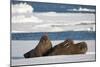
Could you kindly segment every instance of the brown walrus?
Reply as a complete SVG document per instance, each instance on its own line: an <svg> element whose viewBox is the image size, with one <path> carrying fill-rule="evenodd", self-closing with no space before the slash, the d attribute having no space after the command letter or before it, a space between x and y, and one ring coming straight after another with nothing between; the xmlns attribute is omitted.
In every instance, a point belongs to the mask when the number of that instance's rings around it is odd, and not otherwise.
<svg viewBox="0 0 100 67"><path fill-rule="evenodd" d="M27 58L38 57L43 56L46 52L47 54L48 50L52 48L52 44L50 40L47 35L43 35L45 36L42 36L38 44L35 48L36 49L33 49L30 51L24 54L24 57Z"/></svg>
<svg viewBox="0 0 100 67"><path fill-rule="evenodd" d="M76 44L74 44L72 40L65 40L65 41L57 45L53 48L52 48L51 52L48 53L48 56L57 55L67 55L78 54L82 54L86 53L87 49L87 44L85 42L81 42Z"/></svg>

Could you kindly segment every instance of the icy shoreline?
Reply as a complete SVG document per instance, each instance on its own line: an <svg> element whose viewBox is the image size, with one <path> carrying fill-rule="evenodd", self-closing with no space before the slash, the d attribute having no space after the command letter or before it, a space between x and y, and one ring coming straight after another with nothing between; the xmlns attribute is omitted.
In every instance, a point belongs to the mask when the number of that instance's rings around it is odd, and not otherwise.
<svg viewBox="0 0 100 67"><path fill-rule="evenodd" d="M30 50L31 49L32 49L37 45L38 41L38 40L33 41L33 40L26 41L22 40L18 41L19 40L13 40L12 43L12 48L11 46L12 51L11 55L11 63L12 61L11 65L13 66L20 65L31 65L42 64L57 63L62 63L66 62L66 63L70 62L74 62L87 61L95 61L95 40L76 40L74 41L75 43L85 41L88 45L88 52L86 54L72 55L67 55L55 56L51 56L39 57L27 59L23 58L17 59L13 59L12 57L23 57L23 54ZM54 46L59 43L63 41L64 40L58 40L56 41L52 41L53 45Z"/></svg>
<svg viewBox="0 0 100 67"><path fill-rule="evenodd" d="M12 61L11 66L16 66L19 65L17 66L22 65L31 65L44 64L58 63L63 63L76 62L89 61L95 61L95 54L86 54L82 55L83 54L79 55L68 55L54 56L40 57L27 59L13 60Z"/></svg>

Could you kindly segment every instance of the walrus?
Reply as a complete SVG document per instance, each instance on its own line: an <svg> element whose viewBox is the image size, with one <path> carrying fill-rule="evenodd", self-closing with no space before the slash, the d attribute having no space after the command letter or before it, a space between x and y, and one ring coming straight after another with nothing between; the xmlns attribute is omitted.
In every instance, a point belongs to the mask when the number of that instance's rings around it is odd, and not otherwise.
<svg viewBox="0 0 100 67"><path fill-rule="evenodd" d="M52 48L51 52L48 53L48 56L59 55L69 55L78 54L82 54L86 53L87 49L87 44L85 42L81 42L76 44L74 44L72 40L65 40L65 41L55 46L53 47L55 48Z"/></svg>
<svg viewBox="0 0 100 67"><path fill-rule="evenodd" d="M73 43L74 45L73 40L69 39L65 40L66 41L59 43L61 44L58 44L52 48L50 52L49 51L48 56L53 55L61 55L70 54L72 52L70 50L74 49L73 48Z"/></svg>
<svg viewBox="0 0 100 67"><path fill-rule="evenodd" d="M43 35L40 39L39 43L38 44L35 48L36 49L33 49L23 55L25 56L23 57L27 58L38 57L43 56L47 51L48 53L48 50L52 48L52 44L50 40L47 35Z"/></svg>

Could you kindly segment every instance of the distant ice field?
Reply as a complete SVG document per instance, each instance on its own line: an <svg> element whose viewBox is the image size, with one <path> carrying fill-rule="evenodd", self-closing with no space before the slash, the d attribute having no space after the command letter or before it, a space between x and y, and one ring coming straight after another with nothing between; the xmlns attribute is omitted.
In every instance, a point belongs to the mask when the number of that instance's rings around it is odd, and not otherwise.
<svg viewBox="0 0 100 67"><path fill-rule="evenodd" d="M95 22L96 24L95 19L95 13L61 13L51 12L37 13L33 12L35 13L21 14L17 14L12 17L12 32L51 32L66 31L95 31Z"/></svg>

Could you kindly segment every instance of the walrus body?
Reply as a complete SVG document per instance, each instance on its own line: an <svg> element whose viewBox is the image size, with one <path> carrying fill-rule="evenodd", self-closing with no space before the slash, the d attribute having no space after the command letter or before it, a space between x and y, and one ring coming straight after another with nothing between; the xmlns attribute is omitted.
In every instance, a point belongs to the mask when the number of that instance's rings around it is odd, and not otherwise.
<svg viewBox="0 0 100 67"><path fill-rule="evenodd" d="M27 58L38 57L42 56L48 52L48 49L49 51L52 47L52 44L49 39L47 35L43 35L45 36L42 36L39 43L38 44L35 49L33 49L30 51L24 54L24 57Z"/></svg>
<svg viewBox="0 0 100 67"><path fill-rule="evenodd" d="M48 53L48 56L57 55L69 55L78 54L82 54L86 53L87 49L87 44L85 42L81 42L76 44L74 44L72 40L65 40L65 41L57 45L53 48L52 48L51 52Z"/></svg>

